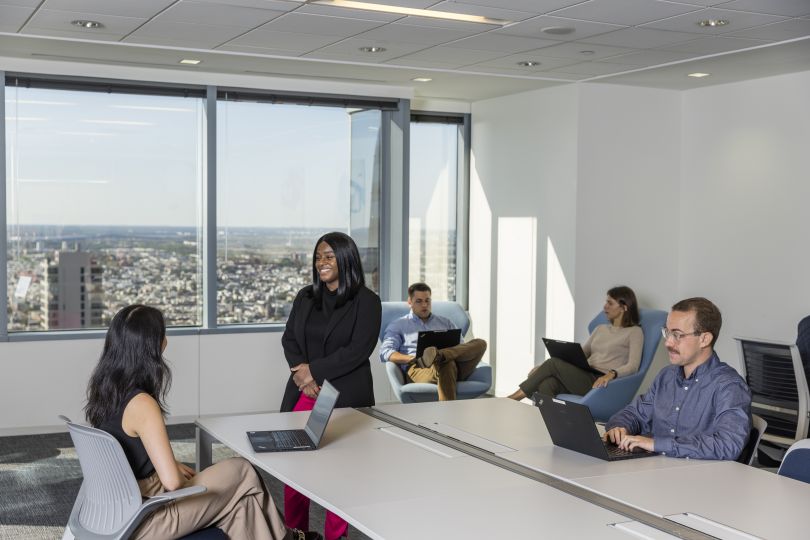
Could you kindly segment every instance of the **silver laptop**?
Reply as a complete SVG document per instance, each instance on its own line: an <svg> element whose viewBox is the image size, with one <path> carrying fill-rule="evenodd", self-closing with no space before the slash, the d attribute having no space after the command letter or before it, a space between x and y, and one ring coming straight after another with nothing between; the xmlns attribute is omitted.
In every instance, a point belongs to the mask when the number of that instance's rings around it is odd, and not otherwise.
<svg viewBox="0 0 810 540"><path fill-rule="evenodd" d="M248 431L247 435L254 451L258 453L269 452L280 452L313 450L317 449L330 417L338 399L339 392L325 379L318 397L304 429L290 430L256 431Z"/></svg>

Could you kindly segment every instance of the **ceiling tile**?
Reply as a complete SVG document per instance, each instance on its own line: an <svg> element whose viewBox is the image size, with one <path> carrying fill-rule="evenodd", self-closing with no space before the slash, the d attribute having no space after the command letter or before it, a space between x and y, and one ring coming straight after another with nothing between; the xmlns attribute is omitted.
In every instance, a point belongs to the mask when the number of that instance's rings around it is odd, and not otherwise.
<svg viewBox="0 0 810 540"><path fill-rule="evenodd" d="M693 57L693 54L659 50L644 50L622 55L609 57L604 61L614 64L624 64L632 66L649 66L669 63L688 59Z"/></svg>
<svg viewBox="0 0 810 540"><path fill-rule="evenodd" d="M567 66L550 70L549 73L561 73L580 74L592 76L596 76L627 71L634 68L632 66L602 62L584 62Z"/></svg>
<svg viewBox="0 0 810 540"><path fill-rule="evenodd" d="M628 53L636 51L635 49L583 43L579 42L566 42L543 48L541 52L545 56L559 58L567 58L579 61L589 60L591 61L611 56Z"/></svg>
<svg viewBox="0 0 810 540"><path fill-rule="evenodd" d="M508 35L516 35L526 37L549 38L561 41L571 41L584 39L596 35L620 29L622 26L548 16L543 16L517 23L496 31ZM571 27L575 30L568 34L561 35L555 34L545 34L541 30L548 27Z"/></svg>
<svg viewBox="0 0 810 540"><path fill-rule="evenodd" d="M140 43L181 47L210 49L224 43L245 32L245 28L241 27L205 25L156 20L147 23L127 37L124 41L134 43Z"/></svg>
<svg viewBox="0 0 810 540"><path fill-rule="evenodd" d="M705 35L718 35L756 26L780 21L785 17L764 14L750 13L714 8L709 8L659 21L642 25L643 28L657 29L700 34ZM726 26L718 27L702 27L698 25L698 21L709 19L722 19L730 22Z"/></svg>
<svg viewBox="0 0 810 540"><path fill-rule="evenodd" d="M216 48L217 51L225 51L264 55L281 56L299 56L302 52L293 50L256 47L241 45L233 45L229 43L224 45L223 45Z"/></svg>
<svg viewBox="0 0 810 540"><path fill-rule="evenodd" d="M408 55L401 58L403 60L414 59L452 64L456 67L483 62L504 56L501 52L484 51L468 49L453 48L444 46L437 46Z"/></svg>
<svg viewBox="0 0 810 540"><path fill-rule="evenodd" d="M722 5L723 9L730 9L763 13L793 17L810 15L810 3L806 0L734 0Z"/></svg>
<svg viewBox="0 0 810 540"><path fill-rule="evenodd" d="M450 12L467 14L487 17L515 22L530 18L542 13L542 11L518 11L496 7L476 5L473 0L469 3L465 2L456 2L451 0L447 0L434 5L430 9Z"/></svg>
<svg viewBox="0 0 810 540"><path fill-rule="evenodd" d="M306 55L307 57L330 58L335 59L374 63L382 62L418 51L425 48L426 44L380 40L371 40L360 37L352 37L322 48ZM376 46L385 48L385 51L378 53L368 53L360 52L360 47Z"/></svg>
<svg viewBox="0 0 810 540"><path fill-rule="evenodd" d="M489 50L502 52L506 54L535 49L560 43L561 42L544 39L513 36L490 32L458 40L447 44L451 47L464 48L480 50Z"/></svg>
<svg viewBox="0 0 810 540"><path fill-rule="evenodd" d="M785 21L731 33L726 35L738 37L780 41L792 39L806 36L810 36L810 19L790 19Z"/></svg>
<svg viewBox="0 0 810 540"><path fill-rule="evenodd" d="M24 28L25 33L43 34L48 35L48 30L54 30L66 33L75 34L75 37L102 35L122 37L128 34L145 22L146 19L141 18L117 16L104 14L80 12L59 11L44 9L36 11ZM103 28L93 29L83 29L72 25L70 21L77 20L88 20L86 19L97 21L103 24Z"/></svg>
<svg viewBox="0 0 810 540"><path fill-rule="evenodd" d="M128 17L149 18L175 2L177 0L139 0L135 1L129 0L46 0L41 9L80 12Z"/></svg>
<svg viewBox="0 0 810 540"><path fill-rule="evenodd" d="M340 40L339 36L274 31L263 27L252 31L228 42L227 45L256 47L270 49L278 49L292 51L296 51L300 54L312 51Z"/></svg>
<svg viewBox="0 0 810 540"><path fill-rule="evenodd" d="M453 70L462 66L458 64L439 62L434 62L426 60L421 60L412 58L408 55L390 60L385 62L387 64L408 67L432 69L445 70Z"/></svg>
<svg viewBox="0 0 810 540"><path fill-rule="evenodd" d="M38 7L42 0L0 0L0 3L4 5L4 6L25 7L35 8Z"/></svg>
<svg viewBox="0 0 810 540"><path fill-rule="evenodd" d="M698 10L698 6L655 0L590 0L590 1L554 12L555 16L567 17L577 19L630 26L637 25Z"/></svg>
<svg viewBox="0 0 810 540"><path fill-rule="evenodd" d="M300 14L293 11L262 26L261 30L265 30L316 35L320 34L326 36L349 37L379 27L385 23L379 21L359 20L355 19L308 14Z"/></svg>
<svg viewBox="0 0 810 540"><path fill-rule="evenodd" d="M623 29L589 38L583 41L591 43L622 47L641 49L661 47L693 39L695 38L694 34L632 27Z"/></svg>
<svg viewBox="0 0 810 540"><path fill-rule="evenodd" d="M0 31L14 33L18 31L34 11L34 9L29 7L10 6L0 5Z"/></svg>
<svg viewBox="0 0 810 540"><path fill-rule="evenodd" d="M176 4L160 14L155 20L198 24L234 26L248 28L253 28L269 21L285 13L284 12L265 9L261 9L194 1L184 1Z"/></svg>
<svg viewBox="0 0 810 540"><path fill-rule="evenodd" d="M511 55L488 61L475 64L477 66L486 66L513 69L519 70L525 72L532 72L548 70L559 67L578 63L573 59L545 57L541 55L542 49L538 50L515 55ZM519 66L518 63L524 61L535 61L540 62L540 66Z"/></svg>
<svg viewBox="0 0 810 540"><path fill-rule="evenodd" d="M459 21L416 16L408 16L398 22L404 24L432 27L454 29L468 32L468 35L472 35L485 32L491 30L502 28L502 25L477 23L464 21Z"/></svg>
<svg viewBox="0 0 810 540"><path fill-rule="evenodd" d="M469 31L444 29L420 26L407 25L398 23L392 23L369 31L355 37L373 41L386 41L421 44L422 48L440 44L466 37L474 33Z"/></svg>
<svg viewBox="0 0 810 540"><path fill-rule="evenodd" d="M690 53L694 56L700 56L720 53L749 48L768 43L768 41L737 38L733 37L720 36L716 37L703 37L693 40L668 46L662 48L668 51L677 52Z"/></svg>
<svg viewBox="0 0 810 540"><path fill-rule="evenodd" d="M251 8L262 9L266 9L285 12L293 10L301 6L301 1L273 0L198 0L214 4Z"/></svg>

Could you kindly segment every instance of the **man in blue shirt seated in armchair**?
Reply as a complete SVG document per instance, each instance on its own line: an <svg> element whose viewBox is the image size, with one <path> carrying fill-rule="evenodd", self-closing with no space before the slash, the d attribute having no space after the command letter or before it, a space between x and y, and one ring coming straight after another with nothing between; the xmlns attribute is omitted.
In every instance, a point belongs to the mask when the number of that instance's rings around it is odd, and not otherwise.
<svg viewBox="0 0 810 540"><path fill-rule="evenodd" d="M486 342L478 338L459 345L438 350L434 346L425 349L421 358L416 358L417 338L420 331L456 329L456 326L448 319L431 313L431 289L426 283L414 283L408 289L408 303L412 309L408 315L392 321L386 329L380 350L381 360L397 363L411 382L437 384L440 401L456 399L456 383L467 379L474 371L486 349Z"/></svg>
<svg viewBox="0 0 810 540"><path fill-rule="evenodd" d="M722 322L720 310L706 298L691 298L675 303L667 319L667 325L662 330L671 364L660 371L648 391L610 418L606 426L606 437L624 449L640 448L668 456L720 460L735 460L741 452L749 436L751 424L750 412L751 400L750 390L740 375L731 367L720 361L713 348L717 340Z"/></svg>

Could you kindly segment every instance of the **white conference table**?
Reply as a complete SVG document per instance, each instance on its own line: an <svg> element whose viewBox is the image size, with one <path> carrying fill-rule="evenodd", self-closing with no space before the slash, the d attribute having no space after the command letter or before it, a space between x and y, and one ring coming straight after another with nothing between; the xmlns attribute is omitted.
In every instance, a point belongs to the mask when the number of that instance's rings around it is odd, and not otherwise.
<svg viewBox="0 0 810 540"><path fill-rule="evenodd" d="M481 399L440 403L377 406L378 410L415 424L430 426L438 430L455 431L454 436L463 439L465 433L469 434L468 443L482 438L510 448L496 453L502 458L548 474L660 517L684 514L694 514L721 526L725 526L760 538L803 539L810 537L805 512L810 506L810 485L734 462L709 461L672 458L660 456L614 462L607 462L553 446L537 407L507 399ZM692 521L692 526L711 534L717 534L714 525Z"/></svg>
<svg viewBox="0 0 810 540"><path fill-rule="evenodd" d="M634 536L609 525L629 521L624 516L604 509L535 481L444 446L400 430L356 410L340 409L333 413L320 448L315 452L254 453L247 439L246 430L302 428L308 413L283 413L201 418L197 421L199 458L203 467L210 458L212 439L220 441L257 466L345 519L363 533L373 538L503 538L541 535L550 538L592 538L626 540ZM664 538L655 531L649 537Z"/></svg>

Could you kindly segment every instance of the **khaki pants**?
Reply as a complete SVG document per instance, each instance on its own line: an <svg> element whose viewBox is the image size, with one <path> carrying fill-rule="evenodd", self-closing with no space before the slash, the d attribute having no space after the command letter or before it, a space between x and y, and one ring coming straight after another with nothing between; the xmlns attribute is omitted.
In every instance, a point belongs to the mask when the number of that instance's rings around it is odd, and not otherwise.
<svg viewBox="0 0 810 540"><path fill-rule="evenodd" d="M215 526L234 539L257 540L281 540L288 536L287 529L259 475L245 459L233 458L215 463L186 482L185 486L202 485L208 489L205 493L188 497L164 506L149 515L133 535L131 539L169 540L179 538L201 528ZM156 473L138 482L142 495L146 497L165 492Z"/></svg>
<svg viewBox="0 0 810 540"><path fill-rule="evenodd" d="M440 401L452 400L456 399L456 381L464 381L474 372L484 353L487 346L485 341L481 339L474 339L466 343L439 350L433 364L428 368L418 367L414 361L408 366L407 375L411 381L418 383L430 383L437 384Z"/></svg>
<svg viewBox="0 0 810 540"><path fill-rule="evenodd" d="M558 358L550 358L531 370L528 375L526 380L518 385L529 398L536 392L549 396L554 396L565 393L580 395L588 393L598 376L591 372L586 371Z"/></svg>

